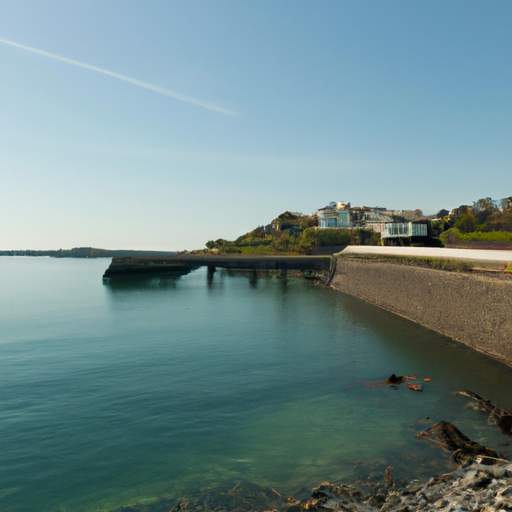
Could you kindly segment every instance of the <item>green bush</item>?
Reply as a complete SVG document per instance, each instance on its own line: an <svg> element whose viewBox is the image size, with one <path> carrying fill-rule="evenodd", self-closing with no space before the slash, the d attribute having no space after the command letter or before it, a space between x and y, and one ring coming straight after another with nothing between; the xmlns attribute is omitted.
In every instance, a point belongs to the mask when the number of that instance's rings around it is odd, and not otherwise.
<svg viewBox="0 0 512 512"><path fill-rule="evenodd" d="M458 229L463 233L468 233L475 232L478 228L478 221L474 214L470 210L459 217L455 223L454 227Z"/></svg>
<svg viewBox="0 0 512 512"><path fill-rule="evenodd" d="M312 226L312 218L286 212L275 221L280 220L280 229L275 229L270 225L264 227L260 226L254 230L243 235L231 242L224 239L210 240L205 244L208 250L216 250L222 254L231 253L254 254L310 254L313 246L372 245L379 245L381 235L370 229L316 229L307 225ZM301 223L292 226L288 225L292 221ZM282 223L283 219L289 223Z"/></svg>
<svg viewBox="0 0 512 512"><path fill-rule="evenodd" d="M444 246L446 243L448 238L452 235L453 235L453 237L456 241L459 240L460 232L457 228L450 228L440 234L439 238L441 242L442 242Z"/></svg>
<svg viewBox="0 0 512 512"><path fill-rule="evenodd" d="M378 245L380 238L380 234L370 229L321 229L309 228L303 231L302 240L305 244L313 246L326 246L351 245Z"/></svg>
<svg viewBox="0 0 512 512"><path fill-rule="evenodd" d="M483 232L479 231L468 233L463 233L456 228L452 228L442 233L440 237L441 241L445 244L448 237L452 234L454 235L456 241L492 242L512 242L512 232L498 231L493 231Z"/></svg>
<svg viewBox="0 0 512 512"><path fill-rule="evenodd" d="M272 246L268 245L263 245L259 246L249 246L241 247L240 249L242 254L249 255L271 255L276 253L274 252L276 252Z"/></svg>

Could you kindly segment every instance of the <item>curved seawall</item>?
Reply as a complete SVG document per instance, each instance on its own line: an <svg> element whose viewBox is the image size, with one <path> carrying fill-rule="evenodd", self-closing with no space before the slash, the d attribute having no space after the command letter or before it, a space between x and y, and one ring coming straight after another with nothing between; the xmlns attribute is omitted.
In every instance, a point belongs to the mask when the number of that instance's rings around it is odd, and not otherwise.
<svg viewBox="0 0 512 512"><path fill-rule="evenodd" d="M336 270L330 283L333 288L371 303L449 337L512 366L512 281L463 272L452 272L393 263L338 257Z"/></svg>

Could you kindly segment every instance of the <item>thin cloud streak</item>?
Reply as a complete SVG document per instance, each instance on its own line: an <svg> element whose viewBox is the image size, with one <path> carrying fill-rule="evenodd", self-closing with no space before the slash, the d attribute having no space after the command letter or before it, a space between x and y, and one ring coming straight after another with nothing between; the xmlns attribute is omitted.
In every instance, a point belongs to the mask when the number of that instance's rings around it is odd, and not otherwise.
<svg viewBox="0 0 512 512"><path fill-rule="evenodd" d="M159 93L181 101L185 102L230 116L236 116L238 113L204 102L200 101L188 96L153 85L149 83L138 80L110 71L78 61L20 44L0 38L0 42L18 48L47 57L56 60L104 74Z"/></svg>

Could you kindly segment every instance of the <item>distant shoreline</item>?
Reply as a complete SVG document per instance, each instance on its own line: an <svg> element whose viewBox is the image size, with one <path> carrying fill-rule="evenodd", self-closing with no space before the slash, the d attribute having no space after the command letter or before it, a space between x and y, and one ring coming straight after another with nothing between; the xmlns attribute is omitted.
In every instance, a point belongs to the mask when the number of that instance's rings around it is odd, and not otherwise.
<svg viewBox="0 0 512 512"><path fill-rule="evenodd" d="M0 256L20 256L37 257L72 258L117 258L139 256L166 256L176 254L176 251L155 251L133 250L112 250L89 247L77 247L79 248L51 250L0 250Z"/></svg>

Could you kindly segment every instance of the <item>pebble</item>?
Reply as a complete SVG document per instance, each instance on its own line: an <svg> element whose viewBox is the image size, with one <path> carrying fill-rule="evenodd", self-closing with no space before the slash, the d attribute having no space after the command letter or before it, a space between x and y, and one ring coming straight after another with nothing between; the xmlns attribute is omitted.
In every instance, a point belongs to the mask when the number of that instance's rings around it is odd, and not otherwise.
<svg viewBox="0 0 512 512"><path fill-rule="evenodd" d="M512 510L512 462L494 464L493 466L476 463L457 471L432 478L426 482L414 480L402 489L398 489L388 486L385 481L375 487L361 490L357 484L332 485L325 483L313 490L312 497L288 509L289 512L297 512L307 510L314 512L344 511L349 512L414 512L419 511L462 512L473 511L492 512Z"/></svg>

